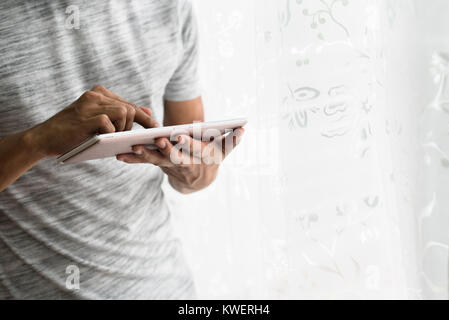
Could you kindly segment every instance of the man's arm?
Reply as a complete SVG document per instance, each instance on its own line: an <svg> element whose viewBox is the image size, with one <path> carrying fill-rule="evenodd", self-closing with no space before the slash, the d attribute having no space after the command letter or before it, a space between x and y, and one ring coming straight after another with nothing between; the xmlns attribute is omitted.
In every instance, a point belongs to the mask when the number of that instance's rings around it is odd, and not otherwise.
<svg viewBox="0 0 449 320"><path fill-rule="evenodd" d="M14 134L6 137L0 140L0 192L15 181L28 170L45 158L45 154L40 151L38 146L35 142L33 129Z"/></svg>
<svg viewBox="0 0 449 320"><path fill-rule="evenodd" d="M172 101L165 101L164 116L164 126L178 125L185 124L190 124L196 121L204 122L204 112L203 105L201 97L192 100L178 102Z"/></svg>
<svg viewBox="0 0 449 320"><path fill-rule="evenodd" d="M76 101L46 121L26 131L10 135L0 139L0 192L6 188L32 167L45 158L58 156L71 149L96 133L109 133L117 131L131 130L134 121L147 128L155 127L159 124L152 118L150 109L138 107L128 102L101 86L96 86L91 90L86 92Z"/></svg>

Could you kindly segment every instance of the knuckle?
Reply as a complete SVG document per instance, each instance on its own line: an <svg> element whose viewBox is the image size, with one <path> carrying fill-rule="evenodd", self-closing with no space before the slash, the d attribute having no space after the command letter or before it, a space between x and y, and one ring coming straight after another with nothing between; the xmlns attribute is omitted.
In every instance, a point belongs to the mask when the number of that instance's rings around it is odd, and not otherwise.
<svg viewBox="0 0 449 320"><path fill-rule="evenodd" d="M128 112L126 107L122 107L122 106L118 108L118 113L121 119L122 118L126 118Z"/></svg>
<svg viewBox="0 0 449 320"><path fill-rule="evenodd" d="M100 85L96 85L92 88L92 92L93 91L103 92L107 90L106 89L104 86Z"/></svg>
<svg viewBox="0 0 449 320"><path fill-rule="evenodd" d="M90 101L94 101L98 99L99 95L98 93L88 90L90 91L86 91L82 96L83 100Z"/></svg>
<svg viewBox="0 0 449 320"><path fill-rule="evenodd" d="M136 114L136 109L134 107L130 107L129 109L128 107L128 112L130 116L130 117L134 118Z"/></svg>
<svg viewBox="0 0 449 320"><path fill-rule="evenodd" d="M102 114L98 116L98 120L100 125L103 126L109 126L110 120L109 122L109 117L107 115L103 114Z"/></svg>

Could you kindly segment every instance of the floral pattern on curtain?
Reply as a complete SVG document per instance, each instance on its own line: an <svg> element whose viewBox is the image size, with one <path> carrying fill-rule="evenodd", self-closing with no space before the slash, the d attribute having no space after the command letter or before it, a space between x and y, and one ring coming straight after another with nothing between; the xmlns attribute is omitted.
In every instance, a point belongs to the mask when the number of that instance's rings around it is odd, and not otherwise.
<svg viewBox="0 0 449 320"><path fill-rule="evenodd" d="M445 56L435 53L446 50L444 28L432 29L434 18L429 13L448 12L449 2L434 0L431 5L419 0L253 0L238 1L195 0L201 37L201 60L206 118L210 120L246 116L249 122L242 144L225 162L216 182L206 190L189 196L182 196L165 187L179 235L182 240L202 298L318 298L322 299L369 298L379 299L434 298L448 299L448 282L449 204L443 195L449 181L447 161L427 146L435 141L429 132L435 117L429 110L444 82ZM449 139L444 137L437 143L442 149ZM438 119L445 117L445 111L440 111Z"/></svg>

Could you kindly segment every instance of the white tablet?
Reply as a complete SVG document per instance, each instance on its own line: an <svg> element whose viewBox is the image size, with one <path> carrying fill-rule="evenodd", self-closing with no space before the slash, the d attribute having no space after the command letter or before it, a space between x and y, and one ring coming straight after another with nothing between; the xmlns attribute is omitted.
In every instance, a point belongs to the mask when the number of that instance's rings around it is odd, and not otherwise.
<svg viewBox="0 0 449 320"><path fill-rule="evenodd" d="M110 157L114 157L119 154L132 153L132 147L136 145L141 145L154 146L155 139L163 137L170 138L181 134L193 136L197 137L198 133L209 137L218 136L234 129L242 127L247 124L247 119L243 118L230 120L205 122L184 125L126 131L114 133L97 135L89 139L72 150L57 158L57 162L68 163L78 163L86 161Z"/></svg>

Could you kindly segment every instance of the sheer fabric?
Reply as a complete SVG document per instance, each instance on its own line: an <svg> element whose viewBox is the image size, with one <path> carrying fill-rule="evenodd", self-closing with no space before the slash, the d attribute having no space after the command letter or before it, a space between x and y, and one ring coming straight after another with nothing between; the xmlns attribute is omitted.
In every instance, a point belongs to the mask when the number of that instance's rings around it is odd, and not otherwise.
<svg viewBox="0 0 449 320"><path fill-rule="evenodd" d="M166 188L172 211L194 273L200 298L301 298L448 299L449 198L445 195L449 189L449 87L448 71L449 23L445 16L449 9L449 3L444 0L244 0L196 0L201 40L202 87L208 120L248 116L250 121L241 145L225 162L215 183L203 192L183 197Z"/></svg>

